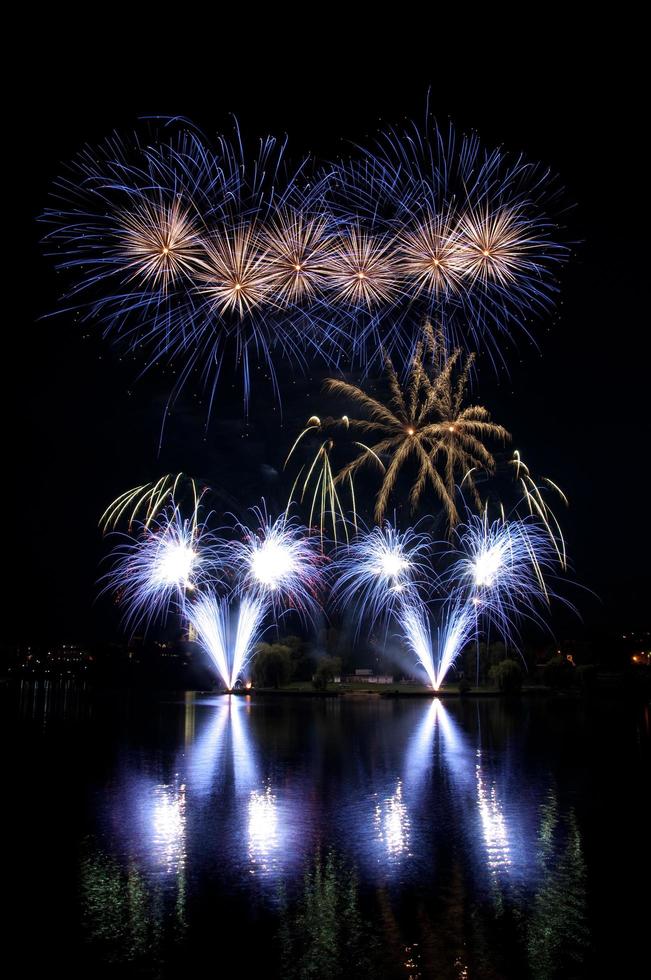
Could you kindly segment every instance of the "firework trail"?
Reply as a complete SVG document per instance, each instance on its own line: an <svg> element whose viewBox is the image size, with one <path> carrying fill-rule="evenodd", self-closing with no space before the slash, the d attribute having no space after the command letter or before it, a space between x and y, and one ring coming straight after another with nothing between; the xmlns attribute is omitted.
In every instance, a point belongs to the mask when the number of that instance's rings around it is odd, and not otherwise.
<svg viewBox="0 0 651 980"><path fill-rule="evenodd" d="M193 521L196 527L199 521L199 511L206 488L200 491L195 480L182 473L164 475L155 481L140 485L121 494L105 509L99 523L104 534L116 530L124 519L129 532L138 520L147 528L155 518L170 506L175 507L189 499L193 509Z"/></svg>
<svg viewBox="0 0 651 980"><path fill-rule="evenodd" d="M318 525L322 546L325 546L325 528L329 519L332 529L332 539L336 545L338 539L338 524L342 525L344 537L349 541L349 521L342 505L341 494L343 489L348 491L350 498L350 514L353 528L356 532L358 528L356 498L353 473L349 472L341 479L335 476L332 458L339 441L330 433L341 430L348 432L351 420L345 415L338 419L323 418L313 415L295 440L284 463L285 469L304 439L312 435L326 436L319 443L315 454L310 463L301 467L290 492L287 507L288 511L295 497L301 504L310 499L308 526L313 527L314 515L318 513ZM386 468L377 455L367 445L353 440L353 446L366 452L382 471Z"/></svg>

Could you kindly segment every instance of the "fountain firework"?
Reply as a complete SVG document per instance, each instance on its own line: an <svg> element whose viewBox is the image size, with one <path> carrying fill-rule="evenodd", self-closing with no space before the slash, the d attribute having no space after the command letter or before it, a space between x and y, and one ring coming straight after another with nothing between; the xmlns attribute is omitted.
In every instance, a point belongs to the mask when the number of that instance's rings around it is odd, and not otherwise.
<svg viewBox="0 0 651 980"><path fill-rule="evenodd" d="M236 615L228 598L216 596L213 592L208 592L186 607L186 611L189 621L194 629L199 643L211 659L228 691L232 690L251 660L255 644L262 632L262 624L266 606L260 598L245 595L241 598Z"/></svg>
<svg viewBox="0 0 651 980"><path fill-rule="evenodd" d="M418 663L424 668L433 689L438 691L450 667L475 631L475 619L472 607L466 603L451 601L444 606L443 614L434 639L427 607L418 599L408 599L401 602L398 612L398 619L403 637L416 657Z"/></svg>

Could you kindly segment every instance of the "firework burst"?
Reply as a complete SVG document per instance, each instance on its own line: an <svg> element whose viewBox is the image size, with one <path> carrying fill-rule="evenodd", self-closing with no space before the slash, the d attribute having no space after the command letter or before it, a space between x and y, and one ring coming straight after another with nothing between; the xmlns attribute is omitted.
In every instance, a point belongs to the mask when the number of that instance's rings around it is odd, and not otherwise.
<svg viewBox="0 0 651 980"><path fill-rule="evenodd" d="M482 515L469 515L467 521L456 529L456 547L452 564L446 579L455 594L465 596L467 601L474 609L477 618L498 631L505 643L517 646L519 624L523 618L529 618L540 624L544 622L539 609L547 608L555 594L550 587L559 569L558 552L549 535L548 530L537 518L499 518L491 522L485 510Z"/></svg>
<svg viewBox="0 0 651 980"><path fill-rule="evenodd" d="M474 212L470 211L462 216L457 229L458 252L457 257L463 275L481 283L485 288L494 282L507 289L516 283L519 276L529 269L535 272L535 262L529 259L529 253L535 251L536 245L526 219L515 210L502 209L491 213L486 206Z"/></svg>
<svg viewBox="0 0 651 980"><path fill-rule="evenodd" d="M170 203L163 201L155 203L143 200L130 211L124 211L117 221L122 223L123 230L118 250L124 256L124 271L132 277L140 279L143 285L166 292L168 288L177 284L182 277L191 278L197 269L197 261L203 251L203 244L188 210L183 210L178 200Z"/></svg>
<svg viewBox="0 0 651 980"><path fill-rule="evenodd" d="M418 226L400 233L398 240L398 259L408 292L415 297L425 294L436 296L445 296L458 293L463 287L463 276L465 271L464 258L459 233L451 226L449 216L437 215L427 215Z"/></svg>
<svg viewBox="0 0 651 980"><path fill-rule="evenodd" d="M205 526L197 521L195 512L190 519L184 519L178 507L170 507L144 524L139 524L135 535L122 535L123 540L112 551L113 568L104 578L105 584L102 591L114 591L124 609L125 624L134 629L143 623L146 627L156 619L164 619L171 608L184 609L187 595L207 582L220 576L223 565L221 544Z"/></svg>
<svg viewBox="0 0 651 980"><path fill-rule="evenodd" d="M302 306L318 299L322 294L328 278L329 264L332 256L333 244L328 221L325 216L309 217L299 212L281 211L272 221L264 233L262 243L265 250L265 261L273 287L274 298L283 306Z"/></svg>
<svg viewBox="0 0 651 980"><path fill-rule="evenodd" d="M361 531L353 541L339 550L333 567L335 603L343 609L353 611L359 632L363 621L370 621L371 628L378 620L388 623L397 605L407 602L422 590L429 594L434 588L433 575L428 557L431 549L430 537L411 528L402 533L387 521L383 525Z"/></svg>
<svg viewBox="0 0 651 980"><path fill-rule="evenodd" d="M385 359L390 396L386 404L371 396L355 385L336 379L326 381L326 390L349 398L368 414L368 419L348 419L352 428L375 436L379 440L363 450L354 461L346 465L337 476L338 481L346 479L368 463L372 457L388 456L382 484L376 499L375 519L379 524L384 517L401 471L409 461L417 463L417 475L408 497L413 511L417 507L428 483L443 506L449 525L454 526L458 519L455 497L457 479L465 475L468 486L477 498L472 470L494 471L494 457L485 444L486 439L505 440L510 437L504 428L492 422L488 411L482 406L465 404L471 357L461 361L461 352L437 354L436 339L430 328L426 328L426 342L417 345L406 386L402 386L392 360ZM455 370L461 362L460 372Z"/></svg>
<svg viewBox="0 0 651 980"><path fill-rule="evenodd" d="M201 263L201 270L198 277L200 293L208 297L213 312L217 314L235 313L241 319L269 298L272 279L252 227L241 228L220 230L206 243L205 252L206 257Z"/></svg>
<svg viewBox="0 0 651 980"><path fill-rule="evenodd" d="M336 240L328 267L327 281L335 302L362 309L375 307L390 302L399 288L399 273L392 246L390 240L373 237L359 228L352 228L348 233Z"/></svg>
<svg viewBox="0 0 651 980"><path fill-rule="evenodd" d="M252 529L240 523L236 527L237 539L229 543L229 561L237 577L237 588L241 595L249 594L270 605L276 615L287 609L294 609L304 620L313 617L317 612L323 557L314 538L309 536L306 528L286 512L275 520L270 520L264 508L251 508L258 525Z"/></svg>

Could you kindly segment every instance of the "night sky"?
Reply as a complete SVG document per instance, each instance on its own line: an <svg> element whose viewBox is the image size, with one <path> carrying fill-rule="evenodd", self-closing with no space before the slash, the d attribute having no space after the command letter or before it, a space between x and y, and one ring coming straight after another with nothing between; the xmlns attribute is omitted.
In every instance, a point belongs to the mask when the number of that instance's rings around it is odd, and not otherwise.
<svg viewBox="0 0 651 980"><path fill-rule="evenodd" d="M41 252L37 216L47 204L49 183L82 145L99 141L113 129L129 129L144 114L182 114L194 120L209 134L230 128L228 113L235 113L248 137L288 133L291 157L310 151L326 160L373 134L380 122L423 117L428 86L432 109L441 122L450 118L459 130L477 129L485 145L499 144L546 163L560 176L567 201L577 204L566 216L568 238L579 243L562 275L561 301L555 313L535 323L539 352L521 337L509 356L510 372L497 375L487 358L480 357L476 394L514 435L514 444L537 473L554 478L568 494L572 506L564 521L575 579L598 596L572 591L588 630L648 628L649 493L647 311L642 301L645 248L639 230L645 197L647 158L639 152L640 125L630 99L638 84L632 73L610 76L604 47L555 40L542 51L503 49L494 66L488 40L472 57L411 57L403 45L401 61L387 45L344 48L317 55L302 47L242 57L232 69L202 53L191 71L192 49L185 46L182 65L165 72L165 53L126 46L108 62L91 49L52 44L32 52L33 94L21 113L12 145L14 176L5 189L18 205L23 282L14 313L5 318L5 516L10 532L9 587L4 628L6 640L90 640L119 631L111 604L94 600L103 547L96 523L103 509L120 491L169 471L183 470L214 484L226 509L253 504L264 494L273 506L284 503L287 488L277 473L300 425L325 402L319 393L323 370L303 378L283 371L283 424L268 387L257 385L246 424L237 379L224 370L219 401L207 431L199 392L187 391L169 420L160 454L159 433L169 380L162 371L137 380L141 364L104 342L98 324L81 327L73 315L45 316L55 311L63 283ZM5 296L17 287L5 280Z"/></svg>

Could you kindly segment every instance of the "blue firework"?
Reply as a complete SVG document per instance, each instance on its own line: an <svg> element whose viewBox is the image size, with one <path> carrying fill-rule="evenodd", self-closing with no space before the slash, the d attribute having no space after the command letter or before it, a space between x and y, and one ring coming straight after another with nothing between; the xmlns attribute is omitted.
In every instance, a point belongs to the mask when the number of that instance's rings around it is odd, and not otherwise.
<svg viewBox="0 0 651 980"><path fill-rule="evenodd" d="M389 242L395 277L391 294L385 298L381 311L361 302L356 339L362 361L379 336L385 345L410 357L414 341L408 322L417 330L425 318L433 319L444 330L451 345L499 350L500 340L515 328L527 329L527 322L553 305L557 289L556 272L569 251L559 240L559 227L549 213L558 207L559 191L549 169L498 149L485 148L476 134L459 135L451 125L444 131L429 114L423 128L413 123L381 132L371 148L360 148L356 155L330 167L327 183L327 203L341 224L361 231L375 242Z"/></svg>

